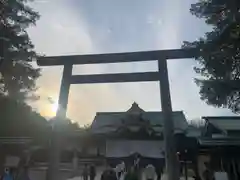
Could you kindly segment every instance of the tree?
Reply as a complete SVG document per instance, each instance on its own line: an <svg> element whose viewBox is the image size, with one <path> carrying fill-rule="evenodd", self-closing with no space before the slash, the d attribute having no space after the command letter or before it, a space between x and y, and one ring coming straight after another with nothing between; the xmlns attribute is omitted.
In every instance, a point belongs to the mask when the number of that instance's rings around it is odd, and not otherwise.
<svg viewBox="0 0 240 180"><path fill-rule="evenodd" d="M52 128L53 127L55 122L58 123L58 124L61 128L62 131L67 132L72 132L80 130L80 128L78 124L79 123L74 122L67 118L61 119L57 118L59 117L55 117L49 120L49 124Z"/></svg>
<svg viewBox="0 0 240 180"><path fill-rule="evenodd" d="M31 25L35 25L36 19L37 21L40 15L36 12L27 4L30 0L0 0L0 53L0 93L7 95L15 99L21 100L25 100L27 98L34 97L33 93L36 88L35 81L40 75L39 69L36 69L28 62L38 57L34 50L34 46L31 41L26 30Z"/></svg>
<svg viewBox="0 0 240 180"><path fill-rule="evenodd" d="M26 137L41 138L43 135L46 136L50 133L50 126L46 119L39 114L33 111L31 107L27 105L25 104L27 103L17 101L11 98L1 95L0 96L0 110L1 108L0 114L1 120L0 133L0 137ZM47 136L46 139L48 138Z"/></svg>
<svg viewBox="0 0 240 180"><path fill-rule="evenodd" d="M196 59L199 65L193 69L203 77L195 80L200 89L201 98L209 104L219 107L226 107L237 113L240 112L240 46L240 0L199 0L199 2L191 5L190 12L197 17L205 19L206 24L212 26L212 31L205 34L205 36L194 42L184 42L183 48L197 48L200 52Z"/></svg>

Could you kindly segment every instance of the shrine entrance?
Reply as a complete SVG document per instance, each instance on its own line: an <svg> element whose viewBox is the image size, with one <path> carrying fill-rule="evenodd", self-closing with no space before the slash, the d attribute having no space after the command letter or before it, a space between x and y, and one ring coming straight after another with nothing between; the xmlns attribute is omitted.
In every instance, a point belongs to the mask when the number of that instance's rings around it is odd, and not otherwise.
<svg viewBox="0 0 240 180"><path fill-rule="evenodd" d="M61 131L58 125L60 121L66 117L67 106L70 84L110 83L125 82L155 81L160 81L160 90L162 110L164 117L164 132L165 154L166 167L169 180L179 180L179 168L175 146L173 129L172 110L168 76L167 60L172 59L183 59L196 57L197 49L175 49L173 50L163 50L139 52L117 53L109 54L87 55L58 56L50 57L40 57L37 62L39 66L53 66L62 65L64 66L59 98L59 108L56 115L56 122L53 128L53 132L51 144L51 153L47 178L49 180L58 180L59 156L61 151L60 140ZM154 72L129 73L113 74L83 75L72 75L72 71L73 65L80 64L95 64L118 63L127 62L150 61L154 61L154 60L158 62L158 71Z"/></svg>

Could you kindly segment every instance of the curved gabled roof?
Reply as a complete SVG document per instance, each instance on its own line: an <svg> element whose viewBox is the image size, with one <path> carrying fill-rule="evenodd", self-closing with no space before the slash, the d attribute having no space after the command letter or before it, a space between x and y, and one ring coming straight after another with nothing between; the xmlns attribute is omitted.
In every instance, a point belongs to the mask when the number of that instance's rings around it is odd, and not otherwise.
<svg viewBox="0 0 240 180"><path fill-rule="evenodd" d="M146 112L140 108L138 106L135 102L130 109L128 111L124 112L98 112L95 117L92 123L91 128L92 132L97 133L107 133L113 131L122 126L123 122L123 120L125 125L133 126L137 126L139 121L139 126L142 121L149 122L151 126L155 126L158 131L162 131L163 124L164 122L163 113L160 111L150 111ZM174 111L173 114L174 126L176 131L182 131L186 130L188 126L187 121L182 111ZM136 108L138 107L139 109Z"/></svg>
<svg viewBox="0 0 240 180"><path fill-rule="evenodd" d="M207 122L212 124L213 125L217 128L224 131L239 130L240 128L240 116L206 116L208 117L203 117L201 118L207 121Z"/></svg>

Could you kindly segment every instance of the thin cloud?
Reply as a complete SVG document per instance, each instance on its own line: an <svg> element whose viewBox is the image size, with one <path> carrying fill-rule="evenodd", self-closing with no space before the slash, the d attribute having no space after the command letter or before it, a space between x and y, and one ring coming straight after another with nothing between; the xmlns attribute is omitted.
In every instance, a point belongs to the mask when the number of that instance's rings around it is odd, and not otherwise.
<svg viewBox="0 0 240 180"><path fill-rule="evenodd" d="M88 32L88 28L84 21L79 19L77 15L63 3L58 3L54 2L49 2L42 4L35 3L34 6L41 14L41 18L36 27L29 29L29 33L35 45L36 50L41 54L50 55L72 54L87 53L97 51L93 45L93 42ZM114 93L114 90L105 85L97 86L98 92L92 88L80 87L71 86L69 98L69 103L67 115L74 120L78 121L82 124L86 124L91 121L98 107L104 106L104 103L109 102L111 107L115 101L122 103L121 97ZM61 81L63 67L49 67L42 69L42 77L39 78L37 83L40 88L37 93L40 95L40 100L31 105L38 108L39 112L47 116L51 108L51 104L46 100L50 95L55 102L57 100ZM85 66L83 67L74 67L74 71L78 72L87 72L102 69L97 66L95 69L90 66ZM109 101L103 99L99 99L103 94ZM55 11L48 11L54 7Z"/></svg>
<svg viewBox="0 0 240 180"><path fill-rule="evenodd" d="M38 3L34 5L42 16L36 27L29 30L29 32L38 52L48 55L77 54L131 51L177 48L179 49L183 40L193 40L202 35L207 29L204 23L194 18L188 11L192 0L181 1L179 0L168 0L160 1L156 0L140 2L139 0L125 1L115 1L109 0L103 1L93 0L53 1L45 3ZM92 121L94 116L97 111L125 111L135 100L145 110L161 110L159 83L144 83L138 83L91 85L84 85L72 86L69 98L69 102L68 117L79 122L80 125L87 124ZM173 106L174 110L184 110L187 116L191 119L204 115L215 115L225 113L229 113L229 111L215 108L208 106L199 98L198 87L194 84L193 79L195 75L192 69L194 62L193 60L168 62ZM102 65L80 66L74 67L73 74L82 74L120 72L132 72L153 71L157 70L157 62L149 63L131 63ZM58 67L43 68L43 76L37 81L40 88L39 93L44 97L53 97L58 98L62 69ZM46 106L46 101L39 101L36 106L40 109ZM191 23L191 29L188 28Z"/></svg>

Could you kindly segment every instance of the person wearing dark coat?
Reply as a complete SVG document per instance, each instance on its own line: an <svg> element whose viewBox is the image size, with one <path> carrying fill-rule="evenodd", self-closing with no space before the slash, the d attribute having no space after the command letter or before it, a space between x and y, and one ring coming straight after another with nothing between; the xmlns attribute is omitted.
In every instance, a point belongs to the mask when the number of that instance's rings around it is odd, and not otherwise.
<svg viewBox="0 0 240 180"><path fill-rule="evenodd" d="M138 175L134 167L131 167L129 173L128 171L124 179L127 180L138 180Z"/></svg>
<svg viewBox="0 0 240 180"><path fill-rule="evenodd" d="M82 177L83 175L83 180L88 180L88 169L87 164L85 164L83 170Z"/></svg>
<svg viewBox="0 0 240 180"><path fill-rule="evenodd" d="M94 165L91 165L90 168L89 172L90 171L89 173L90 177L90 180L94 180L96 175L96 169Z"/></svg>
<svg viewBox="0 0 240 180"><path fill-rule="evenodd" d="M117 177L115 172L112 168L108 168L104 171L103 172L101 176L101 180L117 180Z"/></svg>
<svg viewBox="0 0 240 180"><path fill-rule="evenodd" d="M30 180L30 178L28 174L28 167L26 166L24 166L17 177L16 180Z"/></svg>

